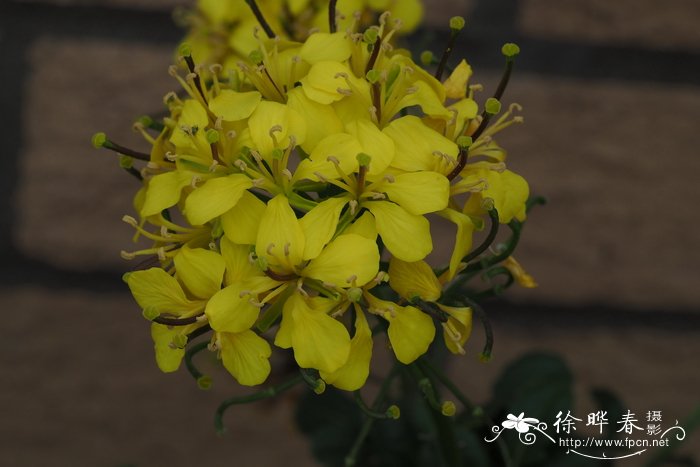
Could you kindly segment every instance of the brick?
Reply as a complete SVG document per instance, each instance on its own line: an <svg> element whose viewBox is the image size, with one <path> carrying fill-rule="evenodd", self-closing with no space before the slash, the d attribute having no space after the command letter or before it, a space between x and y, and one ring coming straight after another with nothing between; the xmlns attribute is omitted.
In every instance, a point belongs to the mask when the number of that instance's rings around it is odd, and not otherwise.
<svg viewBox="0 0 700 467"><path fill-rule="evenodd" d="M23 120L26 144L20 158L20 180L17 196L19 217L16 229L17 244L27 254L61 267L93 269L107 266L124 267L118 250L130 247L131 228L121 222L122 215L132 213L131 198L138 188L138 182L119 169L117 156L105 150L95 150L89 140L96 131L104 131L114 140L137 149L148 151L148 144L130 128L139 115L157 113L163 109L162 96L178 84L166 73L172 51L166 47L71 40L57 40L47 37L38 41L31 51L30 58L33 70L27 82Z"/></svg>
<svg viewBox="0 0 700 467"><path fill-rule="evenodd" d="M290 458L301 467L314 466L305 439L294 429L294 393L267 403L236 406L224 417L229 433L223 437L216 437L212 421L217 405L227 397L251 393L250 389L240 387L225 373L213 374L214 384L208 392L201 391L184 368L174 374L163 374L156 367L147 323L141 317L133 300L125 295L102 295L77 292L48 292L42 289L24 288L12 292L0 291L2 309L17 310L5 324L4 351L0 359L4 368L12 368L4 377L2 386L3 416L0 422L0 451L6 465L44 465L49 458L54 466L123 465L220 465L226 459L235 459L236 465L285 465Z"/></svg>
<svg viewBox="0 0 700 467"><path fill-rule="evenodd" d="M548 38L608 44L619 44L643 46L654 48L688 48L697 50L700 43L700 32L696 26L696 20L700 15L700 3L694 0L671 0L664 2L662 7L655 0L618 0L614 1L598 0L526 0L521 2L520 27L524 33Z"/></svg>
<svg viewBox="0 0 700 467"><path fill-rule="evenodd" d="M696 308L700 295L696 265L700 259L700 251L693 247L699 222L693 214L697 192L694 175L700 170L700 160L696 157L694 127L700 106L700 92L694 87L659 87L654 85L550 79L517 73L506 95L505 102L516 101L524 105L525 125L506 130L498 140L509 150L509 166L529 180L532 193L546 196L551 203L535 209L526 225L517 256L540 283L540 288L530 291L513 291L516 298L564 303L601 303L643 308ZM484 81L491 90L499 78L489 75Z"/></svg>

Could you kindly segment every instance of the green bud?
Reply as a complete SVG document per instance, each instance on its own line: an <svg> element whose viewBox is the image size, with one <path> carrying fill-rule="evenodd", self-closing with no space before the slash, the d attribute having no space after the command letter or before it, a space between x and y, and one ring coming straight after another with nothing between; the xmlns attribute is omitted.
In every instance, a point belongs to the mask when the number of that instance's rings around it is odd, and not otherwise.
<svg viewBox="0 0 700 467"><path fill-rule="evenodd" d="M459 147L463 149L469 148L473 143L473 141L472 137L468 136L462 136L458 137L456 142Z"/></svg>
<svg viewBox="0 0 700 467"><path fill-rule="evenodd" d="M372 84L373 84L377 83L381 75L379 71L374 69L367 71L366 77L367 81L368 81Z"/></svg>
<svg viewBox="0 0 700 467"><path fill-rule="evenodd" d="M499 100L495 98L491 97L486 100L485 105L485 107L484 105L485 110L488 114L495 115L499 113L501 109L501 104Z"/></svg>
<svg viewBox="0 0 700 467"><path fill-rule="evenodd" d="M481 352L479 356L479 360L483 363L489 362L491 360L492 356L490 352Z"/></svg>
<svg viewBox="0 0 700 467"><path fill-rule="evenodd" d="M441 411L443 415L447 417L451 417L455 415L456 411L456 405L451 401L444 401L441 407Z"/></svg>
<svg viewBox="0 0 700 467"><path fill-rule="evenodd" d="M199 388L199 389L206 390L210 389L213 383L212 379L208 376L204 375L197 379L197 384Z"/></svg>
<svg viewBox="0 0 700 467"><path fill-rule="evenodd" d="M179 46L178 51L179 55L183 57L190 57L191 55L191 48L188 43L183 43Z"/></svg>
<svg viewBox="0 0 700 467"><path fill-rule="evenodd" d="M460 31L464 28L465 24L465 20L463 17L459 16L455 16L450 19L449 26L450 24L450 29L455 32Z"/></svg>
<svg viewBox="0 0 700 467"><path fill-rule="evenodd" d="M387 417L395 420L400 418L400 409L397 405L392 405L387 409L386 413Z"/></svg>
<svg viewBox="0 0 700 467"><path fill-rule="evenodd" d="M510 59L511 59L515 57L520 54L520 49L518 45L514 43L507 43L503 45L501 50L503 55Z"/></svg>
<svg viewBox="0 0 700 467"><path fill-rule="evenodd" d="M152 307L147 307L149 308L144 309L142 313L143 317L149 321L152 321L160 316L160 314L156 309Z"/></svg>
<svg viewBox="0 0 700 467"><path fill-rule="evenodd" d="M363 37L363 42L370 44L374 44L377 42L378 38L378 30L375 28L369 28L364 32Z"/></svg>
<svg viewBox="0 0 700 467"><path fill-rule="evenodd" d="M173 337L172 342L175 347L179 349L183 349L187 346L188 339L186 335L178 334Z"/></svg>
<svg viewBox="0 0 700 467"><path fill-rule="evenodd" d="M281 149L277 148L274 148L272 152L272 158L275 160L280 160L283 158L284 154L284 153Z"/></svg>
<svg viewBox="0 0 700 467"><path fill-rule="evenodd" d="M145 127L150 127L154 122L152 118L149 116L146 115L139 117L137 121Z"/></svg>
<svg viewBox="0 0 700 467"><path fill-rule="evenodd" d="M371 156L365 153L358 153L356 157L358 162L361 167L369 167L369 166L371 162Z"/></svg>
<svg viewBox="0 0 700 467"><path fill-rule="evenodd" d="M208 129L206 133L206 139L208 143L212 144L217 142L218 141L220 136L218 131L214 129Z"/></svg>
<svg viewBox="0 0 700 467"><path fill-rule="evenodd" d="M432 51L426 50L421 53L420 58L421 63L426 66L430 65L433 63L434 55Z"/></svg>
<svg viewBox="0 0 700 467"><path fill-rule="evenodd" d="M347 290L347 295L348 299L352 302L357 303L362 299L363 293L362 288L353 287L348 289Z"/></svg>
<svg viewBox="0 0 700 467"><path fill-rule="evenodd" d="M315 394L319 395L324 393L326 389L326 384L324 380L319 378L316 382L316 384L313 390Z"/></svg>
<svg viewBox="0 0 700 467"><path fill-rule="evenodd" d="M122 155L120 155L119 160L119 164L120 168L125 169L129 169L133 167L133 158L128 156Z"/></svg>
<svg viewBox="0 0 700 467"><path fill-rule="evenodd" d="M94 134L92 138L92 143L95 148L101 148L107 143L108 139L105 133L103 132L99 132L95 134Z"/></svg>
<svg viewBox="0 0 700 467"><path fill-rule="evenodd" d="M250 61L256 64L259 64L263 62L263 56L259 49L258 51L257 49L250 52L249 57Z"/></svg>

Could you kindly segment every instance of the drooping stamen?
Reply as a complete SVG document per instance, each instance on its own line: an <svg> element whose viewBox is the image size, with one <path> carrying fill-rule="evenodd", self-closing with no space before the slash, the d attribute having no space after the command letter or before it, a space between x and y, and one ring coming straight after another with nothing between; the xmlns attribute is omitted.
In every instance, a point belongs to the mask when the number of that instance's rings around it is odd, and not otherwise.
<svg viewBox="0 0 700 467"><path fill-rule="evenodd" d="M265 32L268 38L273 38L277 37L273 30L272 30L270 26L265 19L257 4L254 0L245 0L248 5L256 18L258 22Z"/></svg>
<svg viewBox="0 0 700 467"><path fill-rule="evenodd" d="M450 18L450 36L447 44L442 56L438 67L435 74L436 79L441 80L449 58L454 47L457 38L461 30L464 28L465 22L464 18L457 16Z"/></svg>

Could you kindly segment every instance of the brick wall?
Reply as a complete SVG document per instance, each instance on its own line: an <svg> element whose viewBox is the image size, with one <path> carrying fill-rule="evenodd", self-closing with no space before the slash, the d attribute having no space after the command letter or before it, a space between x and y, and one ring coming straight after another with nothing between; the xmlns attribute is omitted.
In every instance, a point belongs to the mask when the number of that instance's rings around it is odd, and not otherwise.
<svg viewBox="0 0 700 467"><path fill-rule="evenodd" d="M237 388L223 377L211 393L198 392L186 374L161 375L153 365L147 328L118 277L130 267L117 256L128 245L130 230L119 220L129 209L134 181L119 172L114 157L92 149L88 139L98 129L134 147L141 143L129 126L138 115L159 111L163 94L176 87L166 72L173 48L181 34L171 23L168 9L182 0L10 1L0 6L0 101L3 107L0 242L0 305L6 316L0 361L7 379L0 389L4 406L0 423L0 454L7 465L77 465L156 465L212 461L237 455L242 465L276 465L288 458L299 459L295 465L313 465L303 439L292 430L293 399L238 409L231 415L232 435L217 440L209 424L215 405ZM507 300L488 304L497 335L495 361L483 367L474 356L481 342L476 332L470 355L453 369L475 400L485 400L494 377L509 360L527 349L555 350L566 357L576 374L583 407L587 406L584 389L596 384L612 387L638 412L660 408L682 420L697 404L700 283L696 207L700 197L695 183L700 169L696 136L700 113L700 41L696 24L698 2L673 0L660 9L652 1L432 1L429 16L435 43L440 43L444 22L453 14L466 14L469 27L459 48L475 66L476 78L492 91L500 72L499 48L503 40L517 40L523 51L506 97L525 106L526 125L511 130L501 141L509 148L511 168L527 176L533 192L549 197L549 205L532 213L517 257L540 282L539 290L509 292ZM260 416L274 420L279 449L267 450L268 426L253 422ZM698 434L684 443L686 451L698 450Z"/></svg>

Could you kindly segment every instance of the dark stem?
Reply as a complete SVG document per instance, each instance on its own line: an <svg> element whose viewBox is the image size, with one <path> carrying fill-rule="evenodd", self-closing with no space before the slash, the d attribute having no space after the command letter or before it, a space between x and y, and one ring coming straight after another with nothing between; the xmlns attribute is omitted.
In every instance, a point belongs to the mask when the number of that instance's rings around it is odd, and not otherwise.
<svg viewBox="0 0 700 467"><path fill-rule="evenodd" d="M497 210L494 208L488 211L490 219L491 224L489 233L482 243L481 245L480 245L461 260L466 263L470 262L472 260L488 249L496 238L499 228L499 219Z"/></svg>
<svg viewBox="0 0 700 467"><path fill-rule="evenodd" d="M257 4L254 0L245 0L248 5L255 16L258 22L261 26L265 32L268 38L275 38L276 35L267 22L264 17Z"/></svg>
<svg viewBox="0 0 700 467"><path fill-rule="evenodd" d="M480 305L470 298L466 296L461 296L457 300L462 302L464 305L469 306L481 321L484 329L486 340L481 356L484 361L490 360L492 354L492 350L494 342L494 336L492 327L489 319L484 310Z"/></svg>
<svg viewBox="0 0 700 467"><path fill-rule="evenodd" d="M330 0L329 5L329 29L331 33L337 32L336 8L337 0Z"/></svg>
<svg viewBox="0 0 700 467"><path fill-rule="evenodd" d="M281 282L286 282L291 281L297 278L297 275L293 274L279 274L275 272L268 268L268 269L264 271L265 275L266 275L272 279Z"/></svg>
<svg viewBox="0 0 700 467"><path fill-rule="evenodd" d="M382 43L382 37L377 37L377 41L373 44L373 48L365 70L365 75L371 70L373 69L378 57Z"/></svg>
<svg viewBox="0 0 700 467"><path fill-rule="evenodd" d="M456 41L456 39L459 33L458 31L451 30L450 36L447 44L442 56L435 74L435 78L440 81L447 65L448 60Z"/></svg>
<svg viewBox="0 0 700 467"><path fill-rule="evenodd" d="M464 273L468 273L486 269L507 259L514 251L519 241L523 224L519 221L513 220L508 225L512 232L511 238L507 242L505 249L498 254L484 259L478 262L472 263L465 268Z"/></svg>
<svg viewBox="0 0 700 467"><path fill-rule="evenodd" d="M194 365L193 358L196 354L208 348L209 342L207 341L202 341L188 348L185 353L184 359L187 370L198 383L206 376Z"/></svg>
<svg viewBox="0 0 700 467"><path fill-rule="evenodd" d="M150 155L145 153L139 152L123 146L114 142L110 140L106 140L103 144L102 147L133 158L136 159L148 162L150 161Z"/></svg>
<svg viewBox="0 0 700 467"><path fill-rule="evenodd" d="M496 91L493 96L496 99L500 101L503 94L506 88L513 70L513 65L514 61L511 59L506 59L506 66Z"/></svg>
<svg viewBox="0 0 700 467"><path fill-rule="evenodd" d="M372 85L372 97L373 105L376 111L377 121L378 125L381 121L382 112L381 99L381 85L377 82Z"/></svg>
<svg viewBox="0 0 700 467"><path fill-rule="evenodd" d="M193 79L195 86L197 90L201 96L205 104L207 103L207 99L202 86L200 77L195 68L195 64L190 54L183 57L184 58L188 68L191 73L195 75Z"/></svg>
<svg viewBox="0 0 700 467"><path fill-rule="evenodd" d="M226 431L223 422L223 416L226 410L232 406L261 400L273 397L290 389L304 380L301 374L300 374L293 378L276 386L270 387L256 393L246 396L233 397L222 402L217 409L215 415L215 426L218 434L222 434Z"/></svg>
<svg viewBox="0 0 700 467"><path fill-rule="evenodd" d="M453 169L447 176L448 180L454 180L460 173L466 165L468 153L468 148L460 148L460 151L458 155L458 160L457 164Z"/></svg>
<svg viewBox="0 0 700 467"><path fill-rule="evenodd" d="M414 298L412 301L413 304L417 306L420 310L434 318L439 322L444 323L448 321L448 315L433 303L424 301L419 298Z"/></svg>
<svg viewBox="0 0 700 467"><path fill-rule="evenodd" d="M143 181L143 177L139 171L133 167L127 167L129 168L124 168L125 171L140 181Z"/></svg>
<svg viewBox="0 0 700 467"><path fill-rule="evenodd" d="M152 321L159 324L170 326L184 326L192 324L195 324L200 316L203 316L203 313L195 316L180 319L176 318L169 318L161 316L156 317Z"/></svg>
<svg viewBox="0 0 700 467"><path fill-rule="evenodd" d="M363 413L369 417L376 419L385 419L390 418L387 412L382 412L373 410L369 407L366 404L362 398L361 391L357 390L358 391L354 391L354 398L356 403Z"/></svg>

